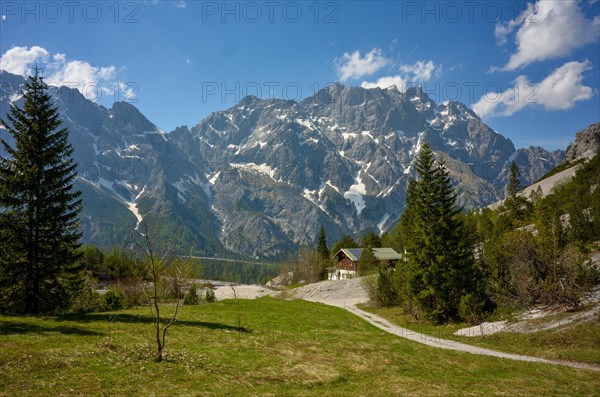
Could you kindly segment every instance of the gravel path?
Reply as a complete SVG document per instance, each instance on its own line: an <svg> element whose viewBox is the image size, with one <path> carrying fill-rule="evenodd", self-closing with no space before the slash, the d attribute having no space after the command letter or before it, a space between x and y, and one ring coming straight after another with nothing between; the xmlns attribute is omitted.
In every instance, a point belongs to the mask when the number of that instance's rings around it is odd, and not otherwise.
<svg viewBox="0 0 600 397"><path fill-rule="evenodd" d="M398 326L375 314L369 313L355 307L342 307L345 309L365 320L375 326L385 331L412 341L438 348L466 352L473 354L491 356L519 361L537 362L542 363L567 366L582 369L588 369L600 371L600 366L585 363L561 361L550 360L536 357L507 353L466 344L446 339L439 338L417 332Z"/></svg>
<svg viewBox="0 0 600 397"><path fill-rule="evenodd" d="M255 299L259 298L263 296L271 296L276 294L279 292L257 285L234 285L235 291L235 295L240 299ZM224 286L220 286L215 289L215 294L216 300L234 299L234 291L230 286L226 285Z"/></svg>
<svg viewBox="0 0 600 397"><path fill-rule="evenodd" d="M290 297L294 298L308 300L342 308L365 320L376 327L394 335L419 343L438 348L466 352L473 354L490 356L519 361L536 362L557 365L562 365L580 369L587 369L600 371L600 366L592 364L564 361L551 360L530 356L507 353L485 348L478 347L413 331L394 324L380 316L361 310L355 306L359 303L364 303L368 302L368 296L363 286L361 279L353 279L349 280L327 281L307 285L296 289Z"/></svg>

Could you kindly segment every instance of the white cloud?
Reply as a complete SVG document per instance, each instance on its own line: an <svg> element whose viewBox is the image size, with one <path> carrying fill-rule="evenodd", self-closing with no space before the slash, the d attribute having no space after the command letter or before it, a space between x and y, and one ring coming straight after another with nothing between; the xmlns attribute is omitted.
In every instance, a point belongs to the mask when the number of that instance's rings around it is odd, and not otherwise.
<svg viewBox="0 0 600 397"><path fill-rule="evenodd" d="M0 69L14 74L23 75L28 71L33 63L38 60L45 62L48 58L49 54L47 50L38 46L33 46L29 49L28 47L14 47L4 53L0 59Z"/></svg>
<svg viewBox="0 0 600 397"><path fill-rule="evenodd" d="M345 52L341 58L335 58L335 63L340 80L345 81L349 79L357 79L367 75L371 75L388 65L391 64L391 60L385 57L380 49L374 48L363 57L362 58L359 51L354 51L352 54Z"/></svg>
<svg viewBox="0 0 600 397"><path fill-rule="evenodd" d="M96 67L86 62L77 60L67 61L63 58L55 63L48 64L47 69L51 72L46 79L49 84L58 86L63 85L79 89L85 96L96 96L97 94L95 90L99 88L109 88L105 86L111 84L116 76L116 66L102 67Z"/></svg>
<svg viewBox="0 0 600 397"><path fill-rule="evenodd" d="M433 62L431 60L427 62L419 61L412 65L404 64L400 66L400 71L408 75L412 74L414 81L421 82L428 81L431 77L436 68Z"/></svg>
<svg viewBox="0 0 600 397"><path fill-rule="evenodd" d="M399 75L395 76L385 76L380 78L375 82L370 82L364 81L361 83L361 87L366 88L380 88L385 89L394 86L400 91L403 92L407 89L407 85L408 81Z"/></svg>
<svg viewBox="0 0 600 397"><path fill-rule="evenodd" d="M187 5L186 1L182 0L181 0L177 2L176 5L179 8L186 8L187 6Z"/></svg>
<svg viewBox="0 0 600 397"><path fill-rule="evenodd" d="M380 77L374 82L363 81L360 87L367 88L374 88L378 87L384 89L395 85L399 91L404 92L409 86L425 82L431 79L432 75L440 73L441 67L435 65L431 60L426 62L420 60L411 65L412 64L402 64L399 68L400 74Z"/></svg>
<svg viewBox="0 0 600 397"><path fill-rule="evenodd" d="M113 66L100 67L94 66L87 62L79 60L69 60L66 54L58 53L51 55L46 49L36 46L29 48L25 47L15 47L4 53L0 59L0 68L14 74L26 75L31 71L31 66L35 63L44 68L45 79L48 84L56 86L64 85L78 90L89 99L96 99L99 93L113 94L118 88L129 100L135 96L135 91L131 87L117 80L117 68Z"/></svg>
<svg viewBox="0 0 600 397"><path fill-rule="evenodd" d="M534 62L566 56L576 49L591 43L597 43L600 37L600 16L596 16L592 19L587 19L576 0L538 0L536 4L530 3L527 8L516 18L506 23L496 24L495 35L499 45L507 43L507 36L517 29L515 40L517 47L516 53L512 54L507 64L501 70L514 70Z"/></svg>
<svg viewBox="0 0 600 397"><path fill-rule="evenodd" d="M513 87L501 93L490 93L481 97L479 101L473 105L473 109L480 117L493 116L509 116L529 106L540 106L550 111L571 109L577 102L591 99L594 94L593 89L582 84L583 73L592 69L591 63L587 60L583 62L568 62L556 69L552 73L539 83L531 83L525 75L518 76L513 83Z"/></svg>
<svg viewBox="0 0 600 397"><path fill-rule="evenodd" d="M1 16L2 22L6 22L7 20L7 16L5 15L3 15Z"/></svg>
<svg viewBox="0 0 600 397"><path fill-rule="evenodd" d="M126 84L122 82L117 82L119 93L123 95L126 99L131 100L135 99L136 95L136 90L137 86L135 84L131 83Z"/></svg>

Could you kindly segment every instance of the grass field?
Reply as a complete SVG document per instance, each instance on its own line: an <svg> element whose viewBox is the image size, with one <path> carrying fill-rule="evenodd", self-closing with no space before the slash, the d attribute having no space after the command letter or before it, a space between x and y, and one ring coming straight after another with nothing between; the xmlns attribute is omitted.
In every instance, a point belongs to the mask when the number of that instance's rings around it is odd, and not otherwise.
<svg viewBox="0 0 600 397"><path fill-rule="evenodd" d="M297 396L595 396L600 388L598 373L559 366L512 361L435 349L387 334L343 310L309 302L263 298L256 300L226 301L205 305L184 307L181 320L168 334L165 362L152 362L151 327L148 307L117 313L54 317L0 316L0 396Z"/></svg>
<svg viewBox="0 0 600 397"><path fill-rule="evenodd" d="M572 323L561 327L539 332L525 334L503 332L483 337L472 337L456 336L452 334L461 328L470 327L470 324L452 324L437 326L430 323L416 321L403 314L402 309L397 307L389 308L373 308L362 306L360 307L365 310L379 315L396 324L409 329L438 337L459 341L465 343L511 353L530 355L549 359L573 361L600 364L600 312L590 321ZM558 321L570 313L562 313L545 318L545 321L554 320ZM542 319L533 321L533 323L541 323Z"/></svg>

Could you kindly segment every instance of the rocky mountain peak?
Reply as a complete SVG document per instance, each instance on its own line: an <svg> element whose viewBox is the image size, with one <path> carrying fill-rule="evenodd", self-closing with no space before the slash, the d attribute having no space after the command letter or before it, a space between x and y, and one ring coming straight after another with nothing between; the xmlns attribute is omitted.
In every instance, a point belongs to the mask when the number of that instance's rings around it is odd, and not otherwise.
<svg viewBox="0 0 600 397"><path fill-rule="evenodd" d="M582 158L592 158L600 149L600 122L591 125L585 129L577 132L575 141L568 147L566 152L565 161L573 161Z"/></svg>
<svg viewBox="0 0 600 397"><path fill-rule="evenodd" d="M407 183L414 172L414 166L420 147L427 141L436 152L445 154L450 171L458 186L460 205L477 208L503 197L506 173L511 159L517 158L526 182L537 179L562 160L562 153L550 154L542 149L520 149L517 154L511 141L487 126L464 104L453 102L437 105L421 87L412 87L403 93L395 89L350 87L335 83L300 102L281 99L262 99L248 95L229 109L212 113L191 128L183 126L168 134L162 132L132 104L120 102L107 109L79 96L74 100L57 102L75 149L74 157L81 167L80 186L84 193L84 212L82 219L85 240L107 246L120 243L124 235L124 222L134 225L151 211L159 211L164 218L165 228L181 236L200 253L213 255L223 250L253 257L280 258L301 245L313 245L321 224L332 242L344 235L369 231L384 232L401 216L404 207ZM0 80L0 100L3 112L17 92Z"/></svg>
<svg viewBox="0 0 600 397"><path fill-rule="evenodd" d="M150 131L154 131L158 128L152 123L132 104L125 102L115 102L109 111L109 122L112 126L123 134L128 135L136 133L141 133Z"/></svg>

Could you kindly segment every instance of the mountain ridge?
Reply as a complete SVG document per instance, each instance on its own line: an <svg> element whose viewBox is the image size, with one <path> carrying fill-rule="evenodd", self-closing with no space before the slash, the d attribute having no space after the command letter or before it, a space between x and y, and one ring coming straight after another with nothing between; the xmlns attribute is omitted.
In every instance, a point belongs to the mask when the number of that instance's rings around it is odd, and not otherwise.
<svg viewBox="0 0 600 397"><path fill-rule="evenodd" d="M482 206L503 198L509 162L515 159L523 169L523 183L532 182L560 163L564 157L564 151L549 152L541 148L515 148L511 141L489 127L467 106L458 102L437 104L419 87L412 87L403 93L394 89L347 87L336 83L301 101L245 97L230 108L212 113L192 127L182 126L168 133L157 127L132 104L117 101L109 108L90 102L79 93L64 87L57 90L56 102L75 149L74 156L79 165L80 183L86 185L82 218L84 240L107 245L121 243L130 229L149 213L161 213L166 233L177 235L198 253L213 255L237 254L264 259L278 259L300 246L314 244L319 227L323 224L330 240L370 230L383 232L399 218L403 209L407 182L414 172L414 162L422 144L427 141L437 153L444 155L459 192L459 203L468 207ZM16 97L15 81L24 78L2 72L0 76L0 102L5 110ZM97 208L103 208L120 216L103 215ZM116 210L117 206L126 207L128 215Z"/></svg>

